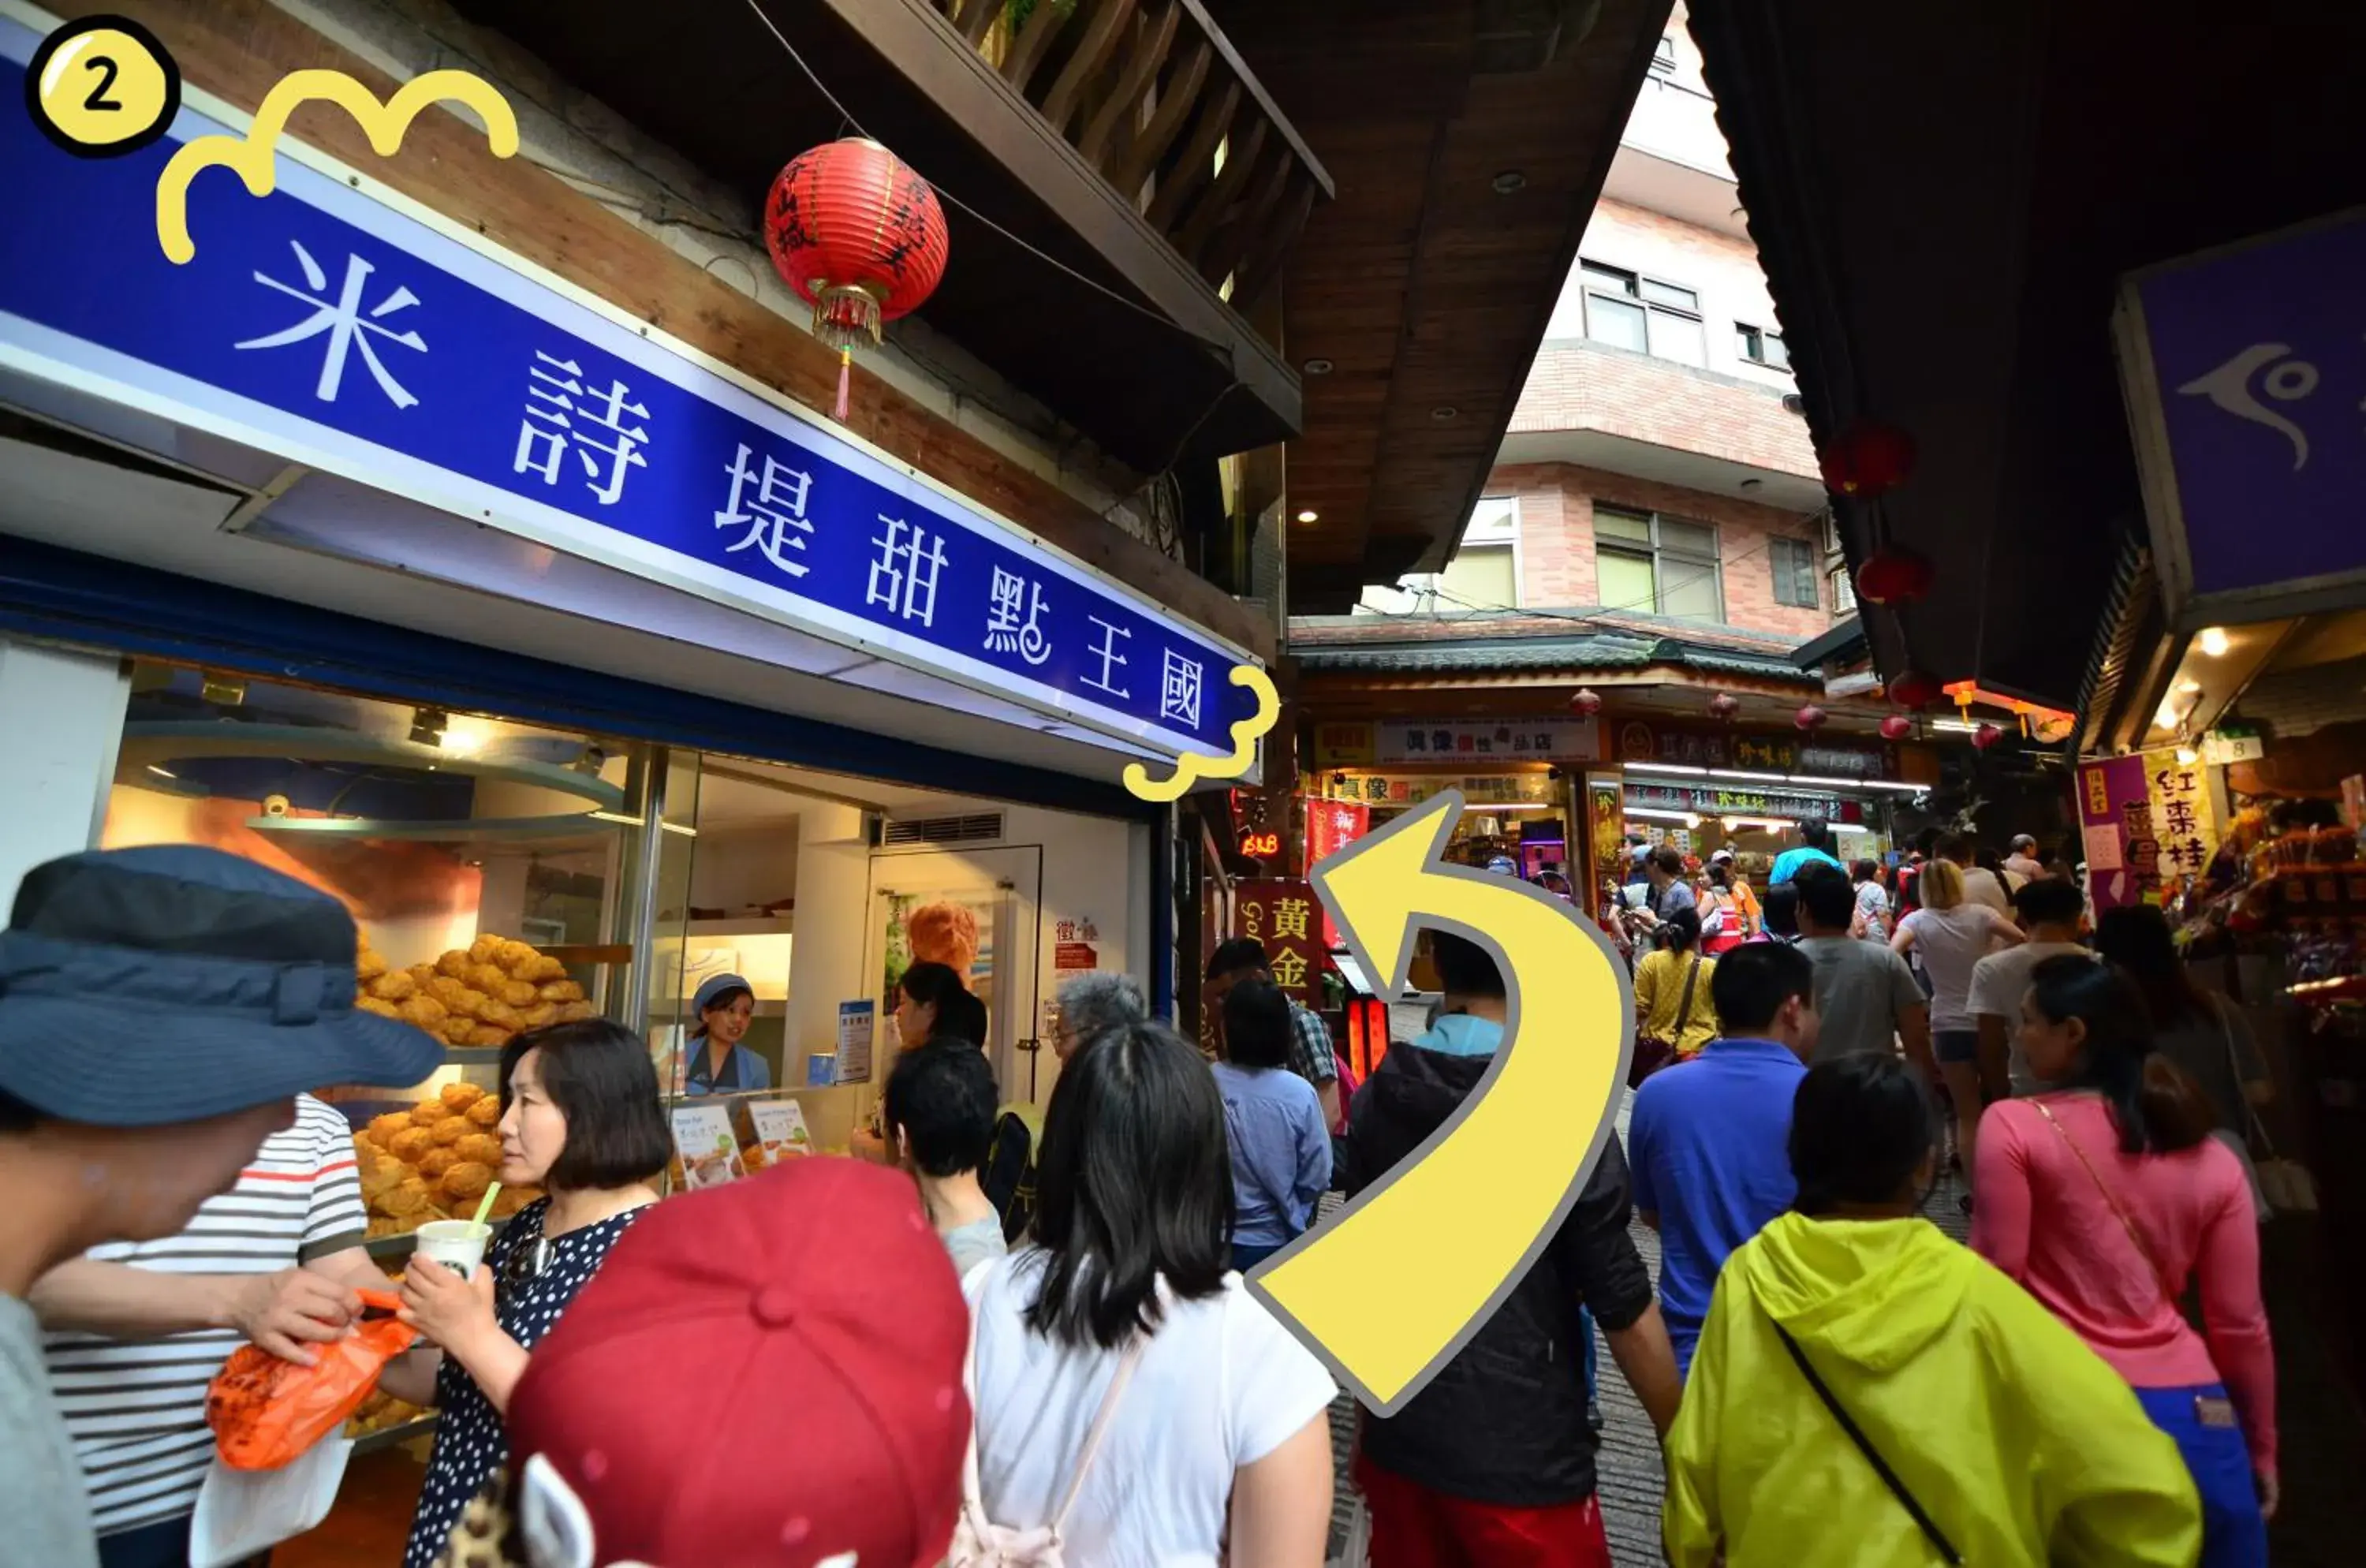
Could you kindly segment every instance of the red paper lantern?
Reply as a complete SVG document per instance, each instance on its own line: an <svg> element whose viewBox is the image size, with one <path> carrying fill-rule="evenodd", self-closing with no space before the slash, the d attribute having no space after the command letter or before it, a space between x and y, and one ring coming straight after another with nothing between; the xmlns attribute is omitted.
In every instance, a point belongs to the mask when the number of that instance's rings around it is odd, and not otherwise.
<svg viewBox="0 0 2366 1568"><path fill-rule="evenodd" d="M1581 688L1570 699L1569 707L1572 713L1582 717L1591 717L1599 713L1605 704L1603 698L1590 689Z"/></svg>
<svg viewBox="0 0 2366 1568"><path fill-rule="evenodd" d="M1803 731L1813 731L1827 722L1829 716L1825 710L1810 703L1799 708L1795 715L1795 726Z"/></svg>
<svg viewBox="0 0 2366 1568"><path fill-rule="evenodd" d="M1719 693L1711 697L1707 705L1707 711L1712 717L1722 722L1731 722L1738 715L1741 705L1739 699L1730 694Z"/></svg>
<svg viewBox="0 0 2366 1568"><path fill-rule="evenodd" d="M811 149L792 160L774 179L763 220L767 249L783 280L813 308L816 336L841 352L836 417L846 419L851 348L863 337L878 344L884 322L907 315L925 302L942 277L950 242L942 209L930 185L884 146L868 139L849 138Z"/></svg>
<svg viewBox="0 0 2366 1568"><path fill-rule="evenodd" d="M1933 584L1934 570L1931 562L1918 552L1886 547L1872 553L1859 568L1853 580L1858 599L1879 605L1918 603L1928 596Z"/></svg>
<svg viewBox="0 0 2366 1568"><path fill-rule="evenodd" d="M1889 683L1887 689L1888 699L1898 707L1911 711L1919 711L1936 702L1943 694L1941 682L1933 676L1921 671L1908 670Z"/></svg>
<svg viewBox="0 0 2366 1568"><path fill-rule="evenodd" d="M1999 727L1991 723L1982 723L1975 732L1972 739L1976 748L1982 751L1989 750L2003 738L2005 732Z"/></svg>
<svg viewBox="0 0 2366 1568"><path fill-rule="evenodd" d="M1912 471L1916 447L1910 435L1896 427L1870 420L1859 420L1842 432L1834 440L1830 450L1820 455L1820 468L1828 488L1833 493L1855 499L1872 499L1901 485Z"/></svg>
<svg viewBox="0 0 2366 1568"><path fill-rule="evenodd" d="M1887 739L1893 741L1902 740L1910 737L1913 730L1913 720L1903 715L1893 715L1882 719L1878 731Z"/></svg>

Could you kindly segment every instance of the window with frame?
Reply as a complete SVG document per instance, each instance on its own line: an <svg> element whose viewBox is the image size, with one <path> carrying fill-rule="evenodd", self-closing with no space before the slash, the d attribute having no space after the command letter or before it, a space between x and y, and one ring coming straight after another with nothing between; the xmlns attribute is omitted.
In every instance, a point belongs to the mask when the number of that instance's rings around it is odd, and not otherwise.
<svg viewBox="0 0 2366 1568"><path fill-rule="evenodd" d="M1780 333L1746 323L1736 322L1738 351L1744 361L1768 368L1788 371L1791 367L1786 346Z"/></svg>
<svg viewBox="0 0 2366 1568"><path fill-rule="evenodd" d="M1483 497L1474 509L1454 557L1442 572L1407 574L1394 587L1369 586L1357 607L1358 613L1452 615L1518 607L1520 604L1517 553L1518 520L1517 498L1512 496Z"/></svg>
<svg viewBox="0 0 2366 1568"><path fill-rule="evenodd" d="M1580 278L1586 336L1595 341L1696 367L1707 366L1706 338L1698 292L1675 284L1581 259Z"/></svg>
<svg viewBox="0 0 2366 1568"><path fill-rule="evenodd" d="M1780 605L1813 609L1821 609L1820 553L1811 542L1779 536L1769 540L1771 572L1774 602Z"/></svg>
<svg viewBox="0 0 2366 1568"><path fill-rule="evenodd" d="M1832 592L1834 614L1843 615L1853 613L1857 607L1853 581L1847 567L1843 564L1830 572Z"/></svg>
<svg viewBox="0 0 2366 1568"><path fill-rule="evenodd" d="M1645 513L1596 505L1594 514L1597 574L1597 602L1604 610L1631 610L1679 618L1722 622L1724 615L1717 532L1714 527Z"/></svg>
<svg viewBox="0 0 2366 1568"><path fill-rule="evenodd" d="M1673 34L1662 34L1657 41L1649 68L1651 73L1663 77L1672 76L1676 70L1677 61L1675 43Z"/></svg>

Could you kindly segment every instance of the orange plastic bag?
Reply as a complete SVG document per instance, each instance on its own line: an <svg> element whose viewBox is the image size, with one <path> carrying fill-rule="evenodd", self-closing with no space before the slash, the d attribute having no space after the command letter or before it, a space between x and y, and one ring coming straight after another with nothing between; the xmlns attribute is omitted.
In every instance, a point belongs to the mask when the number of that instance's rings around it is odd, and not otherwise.
<svg viewBox="0 0 2366 1568"><path fill-rule="evenodd" d="M418 1332L394 1318L400 1300L389 1292L363 1290L364 1314L355 1330L334 1343L316 1347L317 1363L308 1368L280 1359L253 1345L240 1348L211 1382L206 1415L222 1463L233 1470L265 1471L285 1466L340 1428L372 1391L385 1364L414 1345Z"/></svg>

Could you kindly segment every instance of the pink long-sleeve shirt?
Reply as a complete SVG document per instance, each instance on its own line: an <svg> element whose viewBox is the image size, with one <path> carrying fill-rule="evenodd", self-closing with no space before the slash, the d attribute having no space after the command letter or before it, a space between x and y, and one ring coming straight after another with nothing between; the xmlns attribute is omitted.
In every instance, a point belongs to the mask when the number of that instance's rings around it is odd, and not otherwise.
<svg viewBox="0 0 2366 1568"><path fill-rule="evenodd" d="M1977 1144L1972 1246L2058 1316L2135 1387L2152 1389L2225 1383L2239 1414L2254 1468L2273 1474L2277 1464L2272 1342L2260 1294L2258 1229L2248 1181L2236 1156L2214 1138L2172 1155L2126 1156L2103 1100L2090 1093L2041 1096L2169 1274L2166 1284L2064 1138L2028 1099L1999 1102L1983 1114ZM2189 1280L2198 1270L2207 1339L2196 1334L2178 1306Z"/></svg>

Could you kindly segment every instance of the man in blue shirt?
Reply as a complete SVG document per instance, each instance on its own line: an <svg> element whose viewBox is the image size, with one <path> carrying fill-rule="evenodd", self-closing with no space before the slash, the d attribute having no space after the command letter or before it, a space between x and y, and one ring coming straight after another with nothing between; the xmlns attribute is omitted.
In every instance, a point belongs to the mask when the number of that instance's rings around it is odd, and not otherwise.
<svg viewBox="0 0 2366 1568"><path fill-rule="evenodd" d="M1832 833L1829 825L1819 819L1808 818L1800 821L1797 829L1801 841L1800 845L1786 851L1775 859L1769 876L1769 886L1789 883L1803 865L1820 862L1846 874L1847 868L1832 852Z"/></svg>
<svg viewBox="0 0 2366 1568"><path fill-rule="evenodd" d="M1640 1217L1661 1234L1663 1253L1658 1290L1680 1371L1687 1373L1718 1274L1730 1253L1791 1205L1797 1193L1786 1151L1794 1098L1817 1039L1813 964L1793 946L1773 942L1745 944L1718 958L1709 986L1723 1032L1694 1059L1652 1075L1635 1095L1629 1130L1634 1201Z"/></svg>

